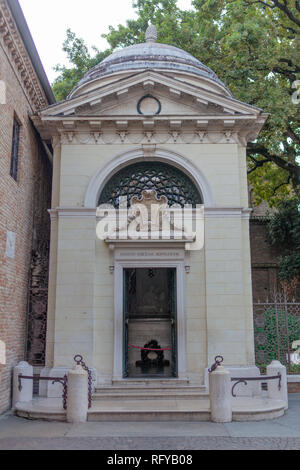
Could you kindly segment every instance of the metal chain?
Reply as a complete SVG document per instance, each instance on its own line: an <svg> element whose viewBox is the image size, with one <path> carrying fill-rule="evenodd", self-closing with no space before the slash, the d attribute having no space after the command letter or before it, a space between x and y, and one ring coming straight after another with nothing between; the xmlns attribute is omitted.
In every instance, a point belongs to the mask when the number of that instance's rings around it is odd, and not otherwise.
<svg viewBox="0 0 300 470"><path fill-rule="evenodd" d="M92 375L91 371L85 363L82 356L81 355L77 355L74 357L74 361L75 361L77 365L81 365L84 370L87 371L88 375L88 408L90 409L92 406Z"/></svg>
<svg viewBox="0 0 300 470"><path fill-rule="evenodd" d="M68 377L65 373L63 380L63 392L62 396L63 402L63 409L66 410L67 410L67 406L68 390Z"/></svg>
<svg viewBox="0 0 300 470"><path fill-rule="evenodd" d="M223 356L216 356L215 358L215 362L208 371L210 373L217 369L217 367L221 366L221 364L222 364L224 360Z"/></svg>

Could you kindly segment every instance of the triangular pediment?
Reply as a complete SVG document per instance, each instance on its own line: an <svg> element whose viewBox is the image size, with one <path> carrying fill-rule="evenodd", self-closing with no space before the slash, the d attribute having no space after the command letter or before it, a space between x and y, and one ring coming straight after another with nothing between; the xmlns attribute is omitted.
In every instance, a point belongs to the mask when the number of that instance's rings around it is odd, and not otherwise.
<svg viewBox="0 0 300 470"><path fill-rule="evenodd" d="M171 115L175 116L190 115L194 116L217 115L223 114L228 115L257 115L261 113L259 109L238 101L227 95L215 93L202 87L199 79L199 86L185 82L161 73L149 71L135 74L125 79L106 84L79 96L64 101L48 108L41 112L41 116L63 117L68 116L86 116L90 117L97 116L141 116L138 110L138 102L149 94L161 102L160 115ZM155 111L152 115L156 115Z"/></svg>
<svg viewBox="0 0 300 470"><path fill-rule="evenodd" d="M157 111L162 116L188 116L195 117L201 115L219 115L223 113L223 108L213 103L206 103L198 102L191 96L183 96L179 93L175 97L173 92L169 93L162 89L154 91L153 93L147 93L139 86L132 90L128 90L128 94L121 99L112 96L92 107L88 104L76 109L75 116L91 116L91 112L94 117L109 116L113 117L124 116L132 117L139 116L154 116Z"/></svg>
<svg viewBox="0 0 300 470"><path fill-rule="evenodd" d="M118 141L122 143L151 143L156 133L156 142L182 142L187 143L195 141L195 135L199 142L240 142L245 146L247 141L255 139L263 126L268 116L259 109L234 99L227 91L221 94L208 90L199 79L199 85L158 72L144 71L119 80L106 81L102 86L95 84L86 92L45 109L31 118L42 137L49 140L54 135L60 135L62 142L72 143L93 141L97 144L107 144Z"/></svg>

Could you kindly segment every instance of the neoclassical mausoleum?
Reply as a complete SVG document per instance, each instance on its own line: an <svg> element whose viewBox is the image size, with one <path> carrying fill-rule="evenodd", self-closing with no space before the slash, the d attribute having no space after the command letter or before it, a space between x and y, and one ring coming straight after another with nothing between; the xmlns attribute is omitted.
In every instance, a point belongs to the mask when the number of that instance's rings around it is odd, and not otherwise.
<svg viewBox="0 0 300 470"><path fill-rule="evenodd" d="M247 142L256 138L268 117L259 109L237 100L212 70L181 49L157 42L156 27L149 26L146 35L146 42L125 48L112 54L87 73L65 101L51 106L33 116L34 123L43 139L52 141L54 152L50 267L46 362L45 375L56 375L74 366L73 357L79 353L93 370L98 386L114 387L121 384L136 383L147 386L150 380L158 384L205 386L206 371L219 353L224 357L227 368L248 374L256 373L254 351L249 224L246 148ZM199 244L199 232L189 239L183 232L182 237L131 238L110 233L101 240L96 231L100 218L98 206L109 203L119 214L121 198L126 198L129 211L136 201L190 208L204 207L204 244ZM54 389L48 383L48 395Z"/></svg>

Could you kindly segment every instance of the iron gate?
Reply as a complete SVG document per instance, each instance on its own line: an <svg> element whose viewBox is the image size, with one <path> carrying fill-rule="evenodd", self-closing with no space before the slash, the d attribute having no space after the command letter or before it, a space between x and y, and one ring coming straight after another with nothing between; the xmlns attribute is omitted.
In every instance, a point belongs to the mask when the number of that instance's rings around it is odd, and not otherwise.
<svg viewBox="0 0 300 470"><path fill-rule="evenodd" d="M256 363L258 367L263 367L267 365L273 360L278 360L283 364L287 365L290 373L300 373L300 354L296 353L300 346L295 347L295 341L300 341L300 304L293 299L289 299L285 293L275 293L271 299L267 299L266 302L259 302L254 304L254 324L255 346Z"/></svg>

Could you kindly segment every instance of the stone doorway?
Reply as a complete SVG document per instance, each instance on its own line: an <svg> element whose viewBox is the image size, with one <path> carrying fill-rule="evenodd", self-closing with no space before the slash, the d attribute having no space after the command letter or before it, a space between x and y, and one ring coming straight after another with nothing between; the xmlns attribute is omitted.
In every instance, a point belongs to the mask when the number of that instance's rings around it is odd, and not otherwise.
<svg viewBox="0 0 300 470"><path fill-rule="evenodd" d="M172 378L177 377L177 307L176 268L153 268L124 268L124 378Z"/></svg>

